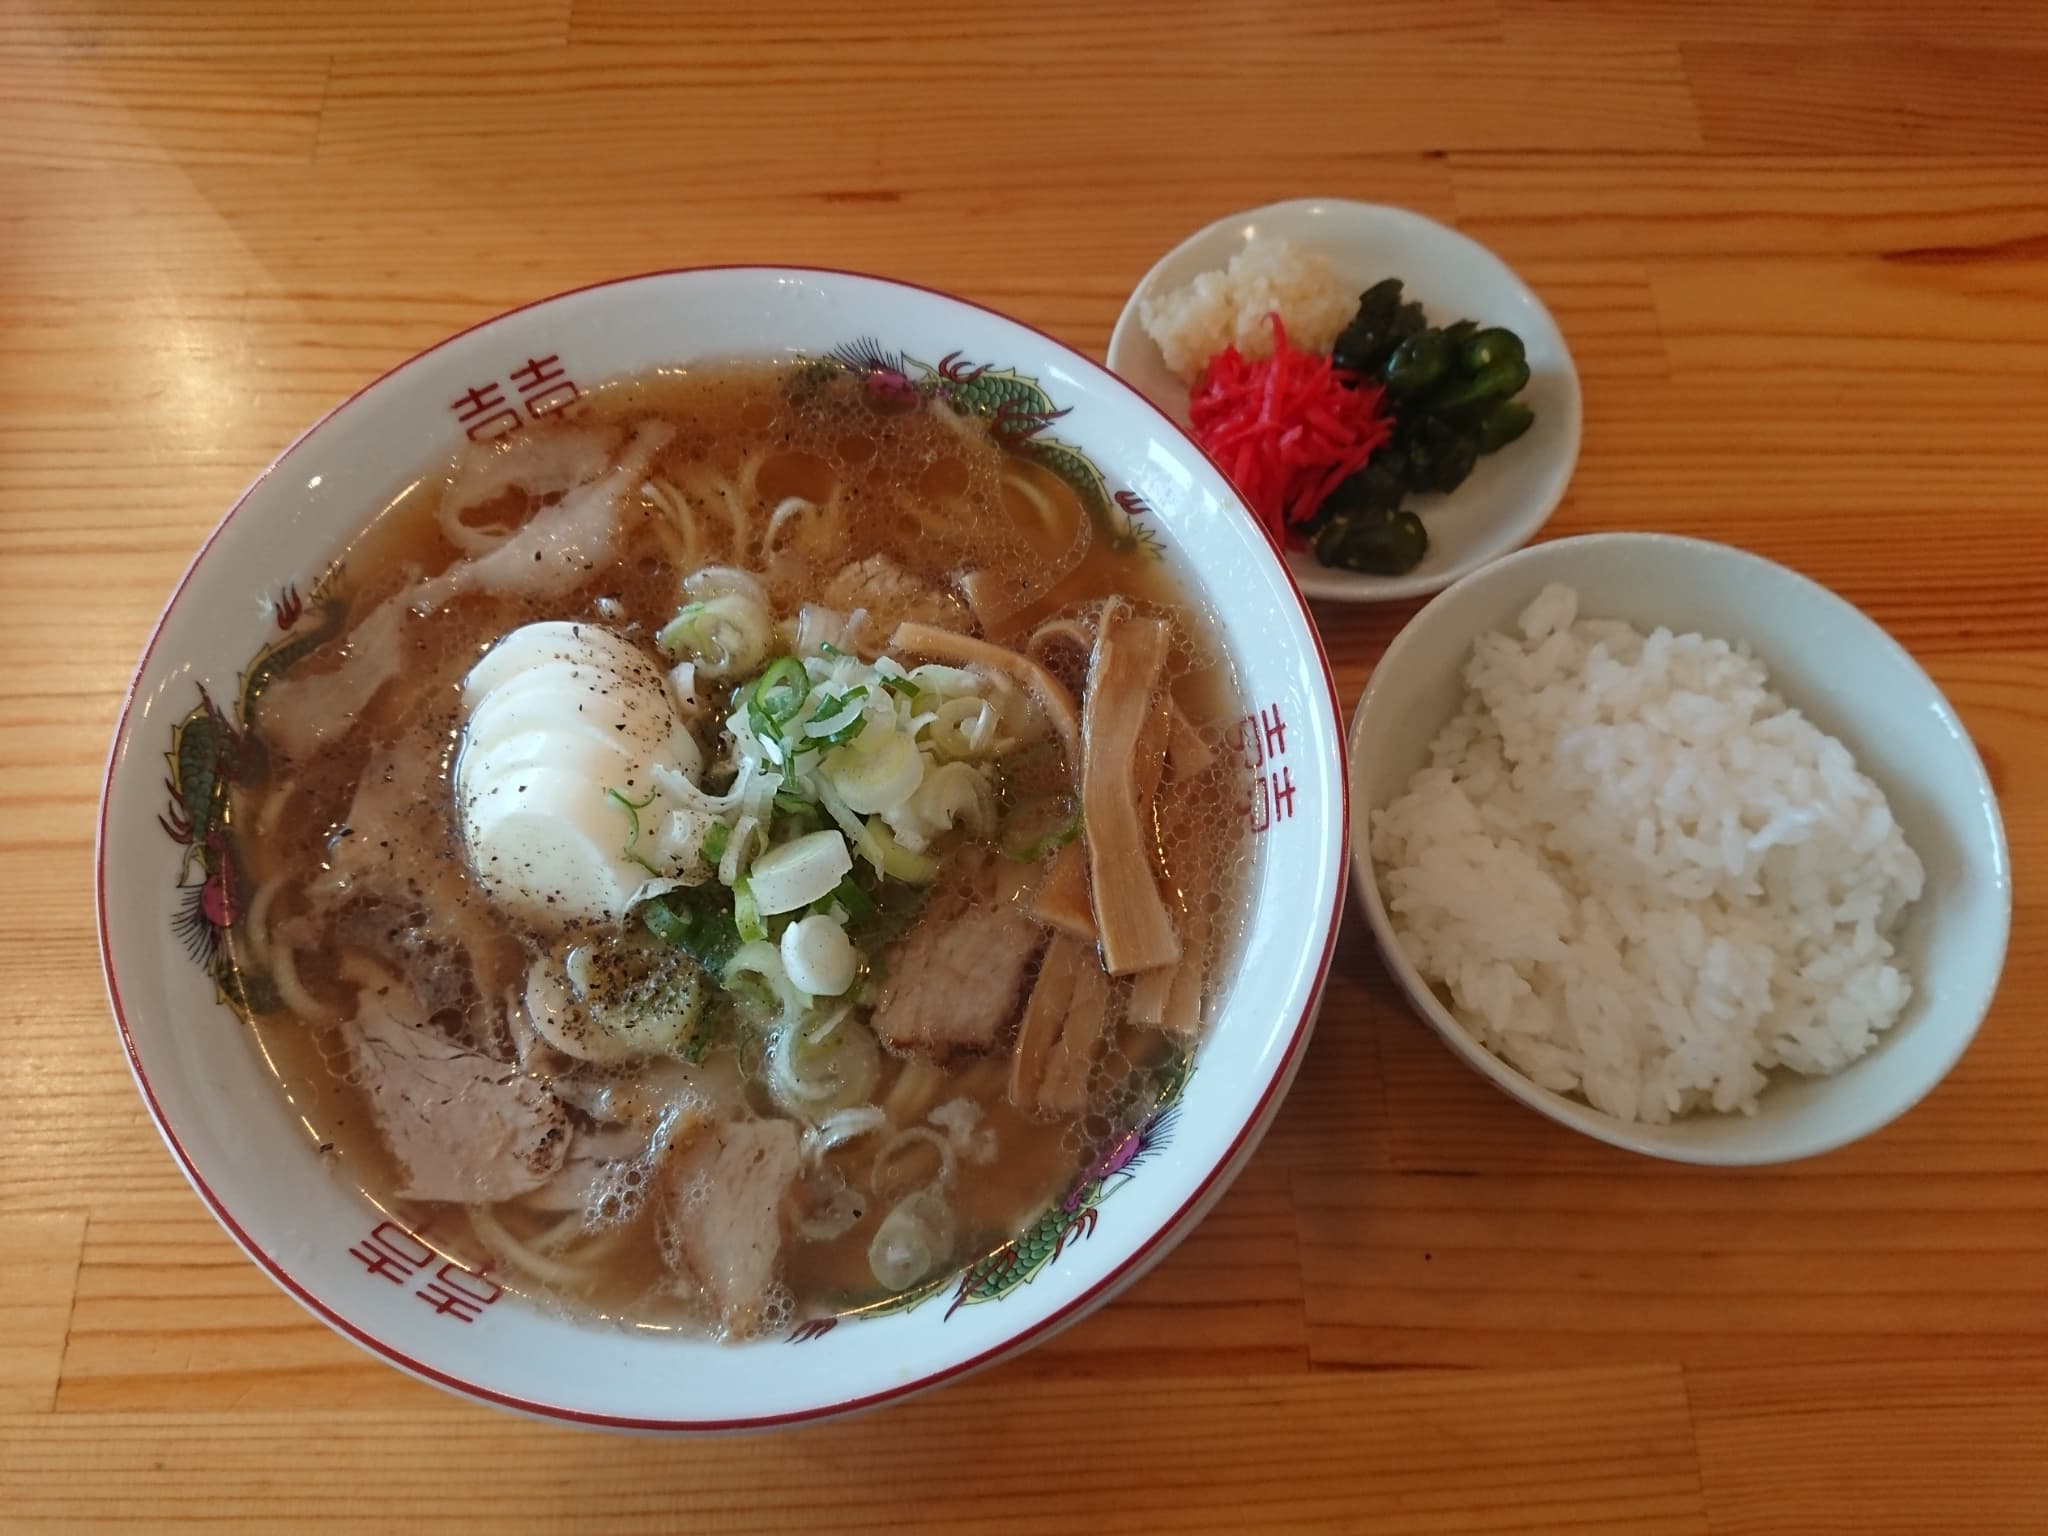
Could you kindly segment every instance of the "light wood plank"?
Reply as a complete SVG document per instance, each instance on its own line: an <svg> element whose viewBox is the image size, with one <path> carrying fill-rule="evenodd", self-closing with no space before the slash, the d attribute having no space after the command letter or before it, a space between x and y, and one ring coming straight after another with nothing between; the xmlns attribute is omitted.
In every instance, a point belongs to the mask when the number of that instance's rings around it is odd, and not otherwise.
<svg viewBox="0 0 2048 1536"><path fill-rule="evenodd" d="M1503 19L1509 38L1583 34L1604 37L1621 35L1673 42L1709 42L1760 50L1800 44L1840 45L1857 42L1918 43L2037 49L2048 44L2048 20L2031 0L1973 0L1945 7L1868 3L1864 0L1808 0L1796 5L1777 4L1774 0L1729 0L1703 5L1694 0L1546 0L1541 7L1512 7Z"/></svg>
<svg viewBox="0 0 2048 1536"><path fill-rule="evenodd" d="M1343 1169L1348 1176L1366 1181L1394 1167L1389 1143L1394 1127L1385 1095L1380 1058L1382 1035L1376 1019L1389 1008L1398 1008L1390 981L1363 929L1364 917L1353 898L1347 917L1351 936L1339 944L1314 1035L1292 1089L1258 1155L1260 1159L1291 1168L1303 1165Z"/></svg>
<svg viewBox="0 0 2048 1536"><path fill-rule="evenodd" d="M476 316L603 275L709 262L778 261L872 269L980 296L991 281L1011 288L1027 309L1081 292L1108 301L1110 318L1151 260L1195 226L1245 207L1308 191L1398 203L1446 219L1456 216L1448 162L1362 142L1302 145L1288 184L1277 186L1262 156L1182 157L1137 169L1094 156L1081 163L1017 156L997 185L980 162L961 167L898 154L858 162L827 145L779 160L756 175L705 174L692 179L687 196L648 196L678 176L677 148L668 138L624 136L599 157L522 154L515 182L399 160L324 160L309 168L193 165L174 178L143 165L99 167L96 198L81 206L76 176L62 169L15 167L8 172L15 216L36 226L38 239L7 254L14 288L25 296L91 297L96 320L113 301L141 305L258 296L469 305ZM158 235L150 243L115 238L140 220ZM357 260L344 260L334 238L339 227ZM1148 196L1131 196L1132 175L1143 174ZM431 231L431 238L394 238L393 231ZM988 241L990 221L1000 221L1005 239Z"/></svg>
<svg viewBox="0 0 2048 1536"><path fill-rule="evenodd" d="M325 59L263 61L255 65L238 61L149 57L118 59L44 52L31 59L0 51L0 164L94 168L110 163L132 162L172 166L198 163L303 162L311 157L327 73Z"/></svg>
<svg viewBox="0 0 2048 1536"><path fill-rule="evenodd" d="M1296 1173L1312 1362L1361 1366L1490 1364L1551 1365L1657 1357L1690 1365L1857 1359L1921 1349L1975 1360L2048 1359L2048 1309L2042 1308L2039 1276L2048 1258L2048 1174L1944 1177L1892 1170L1861 1177L1812 1178L1797 1171L1732 1173L1673 1168L1654 1179L1612 1178L1606 1168L1582 1176L1493 1173L1481 1178L1406 1173L1367 1181L1309 1169Z"/></svg>
<svg viewBox="0 0 2048 1536"><path fill-rule="evenodd" d="M1375 1081L1348 1074L1333 1081L1330 1091L1382 1092L1389 1107L1386 1133L1393 1165L1405 1171L1483 1176L1537 1172L1583 1173L1604 1178L1666 1179L1669 1170L1578 1136L1507 1099L1485 1079L1463 1067L1425 1024L1393 1000L1376 1021L1381 1075ZM2048 958L2031 936L2040 908L2026 909L2020 928L2026 948L2009 963L2004 991L1967 1056L1928 1101L1872 1138L1803 1167L1804 1174L1819 1181L1840 1176L1878 1178L1906 1169L1973 1174L2028 1173L2042 1165L2032 1130L2048 1087L2048 1047L2027 1021L2023 1000L2030 988L2048 984Z"/></svg>
<svg viewBox="0 0 2048 1536"><path fill-rule="evenodd" d="M243 1255L195 1198L188 1194L96 1219L82 1257L64 1376L56 1404L59 1411L235 1409L286 1412L428 1400L432 1389L394 1395L390 1369L328 1329L293 1301Z"/></svg>
<svg viewBox="0 0 2048 1536"><path fill-rule="evenodd" d="M1761 366L1747 376L1731 364L1711 377L1610 389L1588 383L1588 430L1602 445L1581 467L1550 534L1654 526L1740 545L1790 564L1860 604L1921 658L1976 651L2011 653L2047 648L2048 573L2037 559L2032 420L2048 403L2042 380L1935 378L1903 366L1895 375L1783 376ZM1369 655L1377 629L1368 628L1356 644ZM1338 644L1352 655L1349 630ZM1968 533L1952 536L1957 516ZM1759 353L1777 345L1759 338Z"/></svg>
<svg viewBox="0 0 2048 1536"><path fill-rule="evenodd" d="M1888 374L1956 379L2015 376L2031 384L2039 381L2038 351L2048 337L2048 267L2022 256L2005 257L1995 251L1975 260L1831 260L1668 264L1658 267L1650 282L1674 372L1681 375L1736 371L1771 378Z"/></svg>
<svg viewBox="0 0 2048 1536"><path fill-rule="evenodd" d="M2048 1362L2020 1358L1985 1367L1957 1360L1876 1360L1790 1370L1768 1365L1687 1371L1687 1384L1699 1443L1703 1486L1711 1503L1715 1536L1760 1536L1792 1529L1814 1536L1916 1536L1929 1532L2024 1532L2048 1528L2048 1413Z"/></svg>
<svg viewBox="0 0 2048 1536"><path fill-rule="evenodd" d="M1613 258L1781 255L1828 256L1918 252L2026 256L2048 238L2048 159L2005 156L1819 156L1776 153L1692 155L1552 155L1460 153L1451 162L1462 226L1513 260L1538 260L1600 250ZM1804 7L1773 7L1790 14Z"/></svg>
<svg viewBox="0 0 2048 1536"><path fill-rule="evenodd" d="M1342 153L1489 148L1694 148L1701 137L1676 52L1663 46L1585 46L1555 51L1418 43L1394 53L1364 40L1305 50L1277 37L1255 48L1220 51L1203 33L1150 33L1136 50L1071 32L1037 31L993 55L973 41L906 52L885 35L851 41L831 54L750 48L723 63L696 46L583 44L537 54L501 54L462 64L430 57L360 55L335 61L318 139L322 158L476 167L516 148L522 165L583 155L583 137L625 137L653 116L694 167L723 179L777 178L790 163L828 169L845 185L895 187L911 154L927 174L986 180L1003 118L971 131L945 131L939 117L966 86L994 96L1029 91L1028 158L1039 174L1088 175L1108 141L1128 174L1195 164L1231 168L1251 147L1229 135L1190 134L1183 112L1195 100L1210 114L1257 110L1265 132L1330 153L1331 102L1345 102ZM805 102L803 113L761 114L763 90L785 91ZM410 103L430 97L438 105L432 130L418 131Z"/></svg>
<svg viewBox="0 0 2048 1536"><path fill-rule="evenodd" d="M83 1212L75 1211L39 1216L0 1216L0 1413L47 1411L55 1402L88 1220Z"/></svg>
<svg viewBox="0 0 2048 1536"><path fill-rule="evenodd" d="M1278 1160L1261 1155L1249 1165L1208 1218L1154 1270L1110 1306L1009 1366L1012 1374L1109 1377L1207 1375L1226 1368L1248 1375L1303 1369L1307 1360L1307 1342L1292 1186ZM1199 1350L1186 1347L1192 1338L1202 1341Z"/></svg>
<svg viewBox="0 0 2048 1536"><path fill-rule="evenodd" d="M1332 51L1363 52L1370 46L1466 46L1499 42L1502 28L1501 0L1399 0L1305 16L1282 0L1247 0L1195 14L1172 0L1136 0L1106 8L1082 0L1054 0L1033 10L922 14L909 37L865 12L824 0L793 0L764 16L705 6L690 14L689 37L708 59L733 68L750 67L770 55L813 51L848 56L871 68L913 55L946 60L966 59L1050 70L1073 66L1077 55L1094 54L1126 60L1159 59L1209 67L1222 58L1245 58L1267 68L1299 56L1308 37ZM577 0L570 40L641 48L674 32L678 9L664 0Z"/></svg>
<svg viewBox="0 0 2048 1536"><path fill-rule="evenodd" d="M2047 58L2037 51L1961 45L1949 39L1886 38L1784 47L1761 47L1751 40L1682 44L1684 72L1697 104L1705 148L1715 151L1786 150L1857 154L2037 154L2048 149L2048 95L2039 88Z"/></svg>
<svg viewBox="0 0 2048 1536"><path fill-rule="evenodd" d="M1647 268L1633 263L1598 261L1541 261L1523 264L1519 274L1536 292L1568 335L1575 366L1583 373L1612 380L1667 377L1670 367Z"/></svg>
<svg viewBox="0 0 2048 1536"><path fill-rule="evenodd" d="M88 52L96 56L236 58L285 54L320 56L366 49L449 52L464 55L495 48L533 47L566 41L572 0L496 0L485 6L462 0L359 0L345 8L327 8L265 0L211 0L202 6L179 0L73 0L58 7L25 0L0 2L0 53L17 52L31 58L61 51Z"/></svg>
<svg viewBox="0 0 2048 1536"><path fill-rule="evenodd" d="M97 1219L80 1263L59 1407L63 1412L219 1409L299 1411L368 1407L391 1401L392 1372L311 1317L245 1259L195 1200L174 1196L156 1205ZM1016 1363L1011 1373L1031 1377L1149 1377L1212 1374L1226 1367L1248 1374L1303 1368L1307 1347L1290 1183L1277 1167L1261 1161L1248 1169L1205 1223L1115 1306L1091 1317Z"/></svg>
<svg viewBox="0 0 2048 1536"><path fill-rule="evenodd" d="M159 1518L186 1509L219 1528L259 1527L279 1511L279 1468L289 1468L290 1527L306 1531L388 1530L395 1514L445 1500L458 1478L465 1522L533 1528L689 1519L722 1531L1003 1532L1151 1528L1169 1499L1174 1530L1343 1530L1367 1513L1376 1532L1627 1532L1634 1536L1706 1532L1683 1388L1673 1368L1576 1372L1268 1375L1173 1380L1025 1381L1005 1372L852 1424L696 1445L568 1433L399 1392L378 1412L66 1414L48 1420L0 1419L0 1495L21 1532Z"/></svg>
<svg viewBox="0 0 2048 1536"><path fill-rule="evenodd" d="M1621 446L1629 431L1617 408L1603 429L1616 446L1604 461L1586 467L1544 537L1643 527L1643 508L1657 507L1661 530L1734 544L1788 564L1857 603L1938 674L1947 655L2028 655L2048 642L2048 583L2034 569L2026 488L2017 477L2003 485L1995 460L1968 497L1974 549L1929 534L1955 493L1942 487L1963 471L1960 453L1947 476L1923 459L1896 479L1864 478L1855 451L1818 443L1776 462L1728 455L1691 437L1679 438L1651 463ZM1419 604L1393 605L1329 637L1334 661L1346 686L1360 690L1371 666ZM2009 561L2010 582L1980 588L1973 573L2001 557ZM1880 464L1912 457L1904 438L1868 455ZM1893 552L1912 549L1914 581L1905 583ZM1658 414L1671 414L1668 403L1652 402ZM1689 461L1698 472L1689 480L1681 473Z"/></svg>

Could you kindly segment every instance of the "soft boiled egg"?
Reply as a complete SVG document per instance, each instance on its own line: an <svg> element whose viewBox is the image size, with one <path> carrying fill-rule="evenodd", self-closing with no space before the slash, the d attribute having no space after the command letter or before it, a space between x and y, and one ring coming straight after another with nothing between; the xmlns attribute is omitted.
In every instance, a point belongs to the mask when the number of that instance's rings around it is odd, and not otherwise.
<svg viewBox="0 0 2048 1536"><path fill-rule="evenodd" d="M701 767L701 750L681 720L661 667L627 640L599 625L552 620L528 624L508 634L469 671L462 688L465 729L455 771L457 803L469 866L486 893L504 909L544 924L617 919L650 872L635 856L631 808L652 798L656 766L695 779Z"/></svg>

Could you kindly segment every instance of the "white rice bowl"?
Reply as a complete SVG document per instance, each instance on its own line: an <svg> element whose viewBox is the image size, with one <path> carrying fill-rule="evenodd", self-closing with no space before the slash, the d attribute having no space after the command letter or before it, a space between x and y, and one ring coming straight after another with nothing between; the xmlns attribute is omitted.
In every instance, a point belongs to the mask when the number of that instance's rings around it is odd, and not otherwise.
<svg viewBox="0 0 2048 1536"><path fill-rule="evenodd" d="M1739 643L1579 616L1579 593L1553 584L1521 613L1516 633L1481 635L1462 674L1471 694L1404 793L1372 817L1372 852L1396 937L1416 968L1448 993L1455 1015L1488 1047L1545 1088L1574 1093L1619 1119L1661 1122L1698 1109L1753 1112L1773 1067L1829 1076L1863 1055L1900 1016L1912 992L1891 940L1925 878L1880 789L1857 769L1849 751L1771 693L1764 666Z"/></svg>
<svg viewBox="0 0 2048 1536"><path fill-rule="evenodd" d="M1931 1092L1963 1054L1993 1001L2009 935L2013 892L2004 831L1986 768L1953 708L1907 652L1849 603L1797 573L1739 549L1665 534L1606 533L1556 540L1519 551L1462 578L1415 614L1381 656L1353 718L1349 741L1355 889L1390 974L1414 1010L1463 1061L1513 1099L1584 1135L1651 1156L1721 1166L1777 1163L1829 1151L1884 1127ZM1768 686L1817 731L1837 739L1888 805L1899 834L1924 871L1920 893L1886 932L1883 891L1902 896L1909 865L1872 857L1861 875L1827 861L1839 890L1869 882L1879 901L1870 929L1893 953L1870 948L1859 964L1875 984L1889 965L1908 986L1895 1013L1886 994L1847 991L1791 1029L1760 1025L1747 1046L1660 1009L1688 1046L1683 1064L1665 1063L1667 1035L1630 1013L1601 1015L1597 1065L1637 1072L1638 1118L1628 1119L1588 1101L1586 1047L1570 1036L1550 1065L1575 1061L1583 1082L1570 1090L1547 1086L1482 1032L1530 1033L1518 1016L1459 1006L1450 987L1425 975L1397 928L1452 923L1449 906L1415 920L1390 910L1374 825L1404 797L1472 696L1464 675L1482 634L1520 634L1516 620L1554 583L1578 590L1584 613L1651 631L1742 638L1768 670ZM1485 865L1488 894L1462 918L1486 928L1473 942L1481 969L1520 947L1540 946L1543 913L1497 857ZM1684 996L1741 997L1733 968L1688 962L1679 950ZM1700 1097L1661 1121L1641 1110L1646 1061L1660 1086L1679 1081ZM1799 1071L1786 1050L1849 1052L1867 1030L1868 1048L1827 1077ZM1656 843L1703 879L1717 867L1711 837L1699 848ZM1780 741L1795 768L1820 780L1835 758L1810 742L1814 758ZM1559 854L1539 846L1532 867L1571 898ZM1587 844L1614 848L1604 830L1552 811ZM1615 965L1630 993L1665 970ZM1816 903L1783 886L1786 911L1819 920ZM1735 1091L1727 1113L1714 1112L1715 1071ZM1798 1019L1800 998L1788 993L1778 1022ZM1736 667L1731 655L1702 651L1699 663ZM1762 1088L1746 1089L1748 1065L1766 1073ZM1528 814L1533 790L1523 782L1517 814ZM1596 972L1576 956L1573 973L1583 983ZM1842 806L1876 804L1845 788ZM1458 882L1464 900L1478 902L1476 882ZM1722 894L1723 865L1706 898ZM1469 996L1485 994L1477 969ZM1437 835L1437 859L1454 845ZM1701 919L1700 960L1710 937ZM1699 805L1712 788L1687 791Z"/></svg>

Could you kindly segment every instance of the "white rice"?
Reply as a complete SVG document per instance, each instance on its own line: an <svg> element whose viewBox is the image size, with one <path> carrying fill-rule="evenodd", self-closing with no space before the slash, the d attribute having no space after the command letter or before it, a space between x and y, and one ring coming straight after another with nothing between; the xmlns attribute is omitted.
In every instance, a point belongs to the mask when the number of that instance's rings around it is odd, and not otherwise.
<svg viewBox="0 0 2048 1536"><path fill-rule="evenodd" d="M1771 693L1765 668L1739 644L1577 617L1578 593L1552 585L1518 617L1518 635L1483 635L1463 672L1470 694L1403 795L1372 816L1372 853L1400 947L1487 1048L1535 1081L1623 1119L1660 1123L1695 1110L1753 1112L1772 1068L1829 1076L1856 1060L1899 1018L1912 990L1893 949L1903 911L1922 893L1923 871L1877 786L1858 770L1849 751Z"/></svg>
<svg viewBox="0 0 2048 1536"><path fill-rule="evenodd" d="M1291 347L1325 353L1356 311L1359 296L1340 279L1327 256L1301 250L1285 239L1253 239L1223 270L1200 274L1185 287L1140 300L1139 321L1158 346L1168 367L1185 382L1194 383L1212 357L1232 344L1247 358L1264 358L1273 352L1273 334L1265 316L1277 311L1287 331Z"/></svg>

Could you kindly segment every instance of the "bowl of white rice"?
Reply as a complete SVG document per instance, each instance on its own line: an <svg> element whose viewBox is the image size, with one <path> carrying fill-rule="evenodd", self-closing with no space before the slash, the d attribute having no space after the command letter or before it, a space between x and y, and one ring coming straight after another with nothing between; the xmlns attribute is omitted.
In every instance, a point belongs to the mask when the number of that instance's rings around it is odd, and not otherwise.
<svg viewBox="0 0 2048 1536"><path fill-rule="evenodd" d="M1383 956L1414 1006L1463 1059L1516 1099L1581 1132L1645 1154L1703 1164L1762 1164L1819 1154L1878 1130L1930 1092L1965 1050L1994 996L2010 927L2012 875L1991 780L1956 713L1910 655L1851 604L1793 571L1738 549L1660 534L1601 534L1535 545L1463 579L1424 607L1388 647L1354 716L1350 746L1356 884Z"/></svg>

